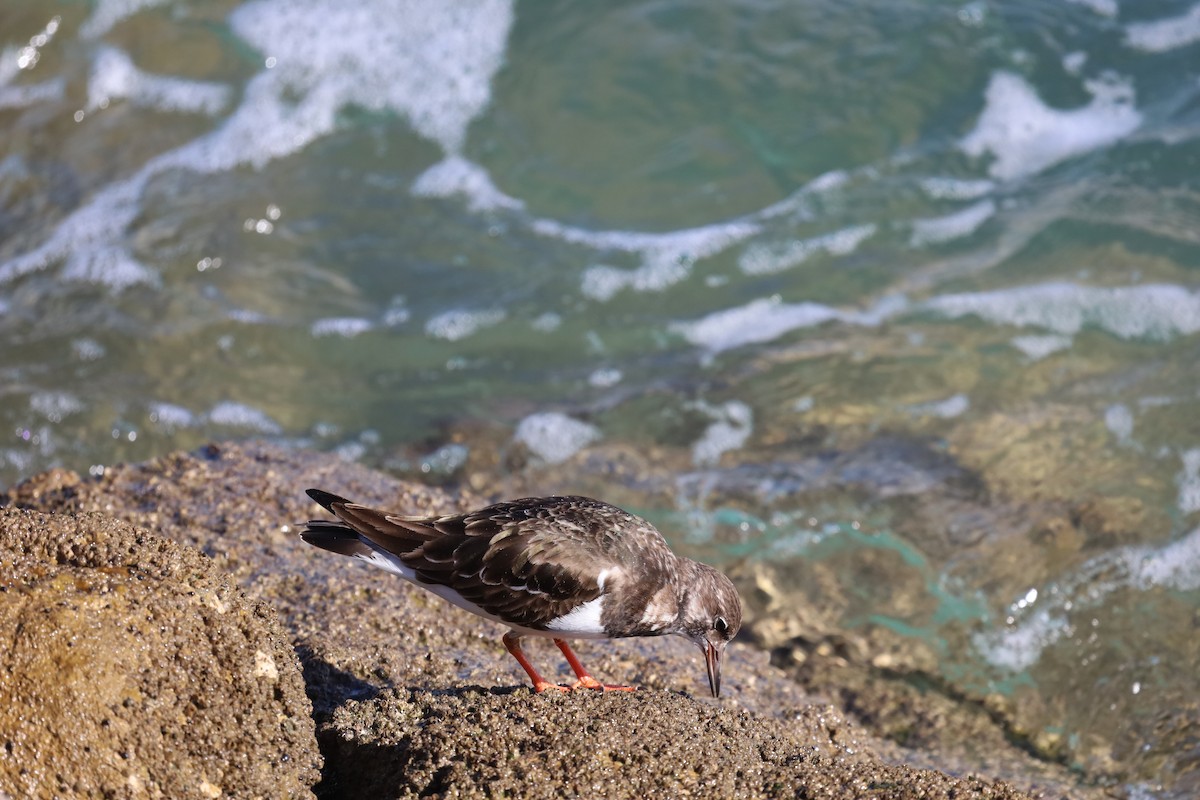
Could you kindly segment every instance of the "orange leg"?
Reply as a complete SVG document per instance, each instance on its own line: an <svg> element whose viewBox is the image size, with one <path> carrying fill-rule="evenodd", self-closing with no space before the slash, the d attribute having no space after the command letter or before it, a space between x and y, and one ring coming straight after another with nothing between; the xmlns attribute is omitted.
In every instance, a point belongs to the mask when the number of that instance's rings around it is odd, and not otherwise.
<svg viewBox="0 0 1200 800"><path fill-rule="evenodd" d="M525 656L520 644L520 637L509 631L503 635L502 640L507 650L518 662L526 672L533 684L534 691L538 693L551 689L563 691L568 691L568 688L547 682L537 671Z"/></svg>
<svg viewBox="0 0 1200 800"><path fill-rule="evenodd" d="M607 691L617 690L624 691L634 691L637 687L603 684L597 680L586 670L565 640L556 638L554 642L559 648L567 659L568 663L579 679L569 688L574 689L583 688Z"/></svg>

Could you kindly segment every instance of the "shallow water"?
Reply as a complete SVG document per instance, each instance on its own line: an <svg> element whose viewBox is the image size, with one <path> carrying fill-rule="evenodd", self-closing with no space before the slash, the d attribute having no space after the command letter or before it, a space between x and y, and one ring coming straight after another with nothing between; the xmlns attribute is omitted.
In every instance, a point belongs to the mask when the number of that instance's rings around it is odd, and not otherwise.
<svg viewBox="0 0 1200 800"><path fill-rule="evenodd" d="M0 11L0 405L0 484L58 463L84 472L221 437L267 436L433 479L454 480L497 466L539 476L545 491L607 488L656 519L677 542L711 558L793 563L797 598L816 569L842 591L813 598L848 629L883 628L932 651L939 675L971 694L1011 696L1024 726L1054 734L1055 754L1140 796L1171 796L1194 775L1200 591L1200 193L1200 7L1190 2L914 2L533 4L408 2L102 0L88 4L9 0ZM645 460L630 474L609 467L622 447Z"/></svg>

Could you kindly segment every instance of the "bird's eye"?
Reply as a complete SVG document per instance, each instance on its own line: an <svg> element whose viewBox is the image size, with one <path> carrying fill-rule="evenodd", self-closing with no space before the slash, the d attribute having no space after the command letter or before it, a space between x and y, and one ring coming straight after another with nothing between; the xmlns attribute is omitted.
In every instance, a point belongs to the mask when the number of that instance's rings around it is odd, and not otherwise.
<svg viewBox="0 0 1200 800"><path fill-rule="evenodd" d="M724 617L719 616L714 620L713 627L720 635L725 635L728 630L728 624Z"/></svg>

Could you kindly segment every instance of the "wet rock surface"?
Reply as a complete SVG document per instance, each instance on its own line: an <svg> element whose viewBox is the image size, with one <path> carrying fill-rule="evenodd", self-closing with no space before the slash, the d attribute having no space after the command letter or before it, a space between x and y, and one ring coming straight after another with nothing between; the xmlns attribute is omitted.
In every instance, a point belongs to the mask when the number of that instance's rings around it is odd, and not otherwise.
<svg viewBox="0 0 1200 800"><path fill-rule="evenodd" d="M501 630L385 573L309 547L296 536L296 524L321 512L302 493L310 485L406 513L432 514L482 505L488 498L405 483L332 457L252 444L214 446L141 464L110 467L100 479L85 479L60 471L35 477L9 492L10 505L71 514L94 512L121 519L205 553L202 563L235 581L252 601L273 606L299 655L325 761L318 797L509 796L704 794L712 796L885 797L1018 797L1018 789L989 781L1001 773L1015 785L1040 797L1083 796L1067 771L1030 759L1018 750L979 780L977 765L879 739L828 702L847 699L830 671L804 686L770 663L770 654L742 642L729 649L724 697L708 700L701 655L681 639L579 642L578 655L601 680L635 683L647 690L636 694L532 694L521 671L499 642ZM932 730L962 731L954 702L932 707L917 694L910 709L897 707L896 718L909 713ZM551 680L568 681L566 665L550 642L531 641L528 655ZM740 576L743 594L757 592L750 574ZM923 734L910 744L937 743L937 736ZM957 776L910 765L949 768Z"/></svg>
<svg viewBox="0 0 1200 800"><path fill-rule="evenodd" d="M101 514L55 515L0 508L0 651L0 793L15 797L309 797L321 765L311 712L296 656L270 605L250 600L213 563L196 552Z"/></svg>

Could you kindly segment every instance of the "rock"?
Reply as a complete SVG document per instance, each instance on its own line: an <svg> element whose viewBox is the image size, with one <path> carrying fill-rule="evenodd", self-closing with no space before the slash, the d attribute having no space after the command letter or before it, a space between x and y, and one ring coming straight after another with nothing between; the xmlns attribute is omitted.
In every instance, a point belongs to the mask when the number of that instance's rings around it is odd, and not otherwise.
<svg viewBox="0 0 1200 800"><path fill-rule="evenodd" d="M6 646L0 650L0 796L25 797L95 796L118 797L309 797L321 764L298 661L270 606L249 600L212 562L193 551L103 515L54 515L0 508L0 639Z"/></svg>
<svg viewBox="0 0 1200 800"><path fill-rule="evenodd" d="M792 710L787 721L709 705L674 692L542 694L470 688L446 691L391 689L370 701L352 701L336 711L331 724L337 741L330 751L329 790L335 796L389 798L435 796L447 798L500 797L550 798L569 797L643 798L651 797L838 798L1023 798L1012 787L881 763L868 752L858 752L853 726L833 710L814 705Z"/></svg>
<svg viewBox="0 0 1200 800"><path fill-rule="evenodd" d="M109 467L100 479L35 479L10 491L11 502L47 510L102 511L200 549L253 599L274 605L299 654L326 764L317 794L324 797L637 796L691 792L713 796L902 797L1023 797L1009 786L895 764L898 749L873 737L770 664L768 654L736 641L726 654L723 698L709 700L700 651L678 637L578 642L577 653L599 679L643 686L640 693L533 695L522 671L500 644L501 627L477 618L383 571L306 546L296 534L297 523L321 512L302 492L314 486L404 513L434 514L483 505L485 498L405 483L332 457L253 443L211 446L193 454L175 454L143 464ZM550 680L566 681L570 677L556 648L539 639L526 645L530 657ZM271 672L251 651L245 663L251 675Z"/></svg>

